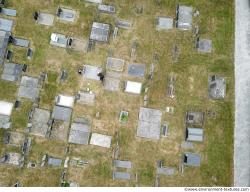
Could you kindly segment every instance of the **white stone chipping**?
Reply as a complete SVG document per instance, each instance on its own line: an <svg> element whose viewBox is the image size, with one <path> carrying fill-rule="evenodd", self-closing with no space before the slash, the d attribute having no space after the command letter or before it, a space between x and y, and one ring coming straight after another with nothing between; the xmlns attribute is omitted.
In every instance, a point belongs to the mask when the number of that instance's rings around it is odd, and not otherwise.
<svg viewBox="0 0 250 192"><path fill-rule="evenodd" d="M4 101L0 101L0 115L3 115L10 116L13 108L13 103L11 103Z"/></svg>
<svg viewBox="0 0 250 192"><path fill-rule="evenodd" d="M58 96L57 95L55 99L56 101L56 105L67 107L72 108L74 104L75 98L71 96L59 95Z"/></svg>
<svg viewBox="0 0 250 192"><path fill-rule="evenodd" d="M94 145L107 148L110 148L111 144L111 139L112 137L110 136L96 133L92 133L91 139L90 142L91 145Z"/></svg>
<svg viewBox="0 0 250 192"><path fill-rule="evenodd" d="M130 93L139 94L141 93L142 83L138 82L128 81L126 83L125 92Z"/></svg>

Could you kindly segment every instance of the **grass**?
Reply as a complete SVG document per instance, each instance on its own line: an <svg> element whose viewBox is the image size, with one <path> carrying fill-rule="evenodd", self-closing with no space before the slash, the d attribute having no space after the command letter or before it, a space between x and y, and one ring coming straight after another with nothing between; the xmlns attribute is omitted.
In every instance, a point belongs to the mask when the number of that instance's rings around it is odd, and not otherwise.
<svg viewBox="0 0 250 192"><path fill-rule="evenodd" d="M233 46L234 16L233 1L223 0L181 0L182 4L191 5L200 10L200 16L193 21L194 25L199 24L201 37L212 39L214 51L210 54L198 54L194 47L194 38L191 32L179 31L175 29L165 32L155 30L155 19L158 15L175 17L175 9L177 1L161 0L158 5L156 1L136 0L113 0L104 2L116 5L118 18L133 21L133 28L129 30L119 30L116 40L111 39L109 44L97 44L94 52L84 53L49 46L50 33L56 32L87 40L92 20L115 24L115 17L96 13L96 6L79 1L61 0L46 1L24 0L10 0L7 5L17 9L18 16L15 20L14 36L28 38L34 51L33 60L26 60L26 50L22 48L10 47L14 52L14 61L18 63L28 63L28 75L37 76L43 71L47 72L48 77L40 93L41 100L40 107L52 110L56 94L75 95L77 91L82 90L88 87L96 94L95 106L84 106L76 104L74 108L73 118L77 117L86 116L92 119L92 132L107 134L112 136L112 149L104 149L90 145L86 146L76 145L41 138L32 136L32 148L27 160L39 163L44 153L64 159L66 157L65 149L69 144L70 150L68 156L88 160L89 164L83 168L68 168L67 180L77 182L81 186L136 186L135 178L131 182L116 181L112 180L112 150L116 143L115 138L115 131L119 132L120 150L119 159L133 161L132 175L138 174L138 186L154 186L156 171L156 160L164 159L166 165L179 169L182 153L187 151L180 147L184 137L184 117L187 110L205 111L209 109L216 111L216 118L210 118L206 117L204 129L206 139L200 144L194 144L194 148L188 151L200 153L202 158L202 166L198 168L186 168L184 174L178 173L171 177L161 176L160 181L160 186L231 186L233 173L233 135L234 109ZM98 82L83 80L77 75L77 71L84 63L105 67L106 60L109 50L116 57L124 59L127 63L145 63L148 70L153 60L153 54L157 53L159 58L155 65L155 71L153 81L144 80L144 87L149 86L149 107L164 111L167 106L175 107L174 114L163 113L163 120L169 122L169 136L158 141L150 141L136 137L139 107L143 104L143 94L139 97L121 92L109 92L102 89L102 85ZM3 174L0 178L2 185L11 186L18 178L23 186L59 186L61 169L48 168L44 169L34 169L6 167L1 166L0 170ZM59 4L70 7L79 11L79 20L74 24L67 24L56 21L54 27L47 27L36 24L33 20L32 13L37 10L54 13ZM227 83L227 95L224 101L212 101L208 99L207 90L207 79L210 74L218 74L226 77ZM23 100L20 111L14 111L12 117L14 130L25 132L28 119L27 115L32 103ZM0 99L14 102L17 96L18 85L0 80ZM166 96L169 74L173 72L176 76L176 99L171 99ZM119 113L122 109L129 112L129 117L126 124L119 123ZM131 45L135 39L138 43L136 58L133 62L130 57ZM172 60L172 50L175 43L181 52L176 64ZM69 72L69 78L64 82L59 82L60 72L63 68ZM137 14L134 7L138 5L143 5L144 9L142 14ZM1 152L10 149L1 144ZM139 80L123 76L122 80ZM100 112L100 119L95 118L96 112Z"/></svg>

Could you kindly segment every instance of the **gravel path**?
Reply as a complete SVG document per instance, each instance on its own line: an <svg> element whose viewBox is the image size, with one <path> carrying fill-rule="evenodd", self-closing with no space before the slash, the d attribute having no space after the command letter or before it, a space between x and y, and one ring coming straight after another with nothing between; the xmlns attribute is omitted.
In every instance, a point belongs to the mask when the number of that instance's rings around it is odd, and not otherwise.
<svg viewBox="0 0 250 192"><path fill-rule="evenodd" d="M235 109L235 122L234 145L234 186L250 186L250 9L249 0L236 0L236 4L235 39L235 100L236 104Z"/></svg>

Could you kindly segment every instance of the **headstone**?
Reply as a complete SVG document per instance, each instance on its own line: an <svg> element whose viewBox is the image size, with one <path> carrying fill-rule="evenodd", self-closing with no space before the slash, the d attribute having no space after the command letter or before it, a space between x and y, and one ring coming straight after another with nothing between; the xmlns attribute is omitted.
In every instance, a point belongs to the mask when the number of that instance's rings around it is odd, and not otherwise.
<svg viewBox="0 0 250 192"><path fill-rule="evenodd" d="M116 39L118 32L118 27L115 27L114 30L113 35L113 39Z"/></svg>

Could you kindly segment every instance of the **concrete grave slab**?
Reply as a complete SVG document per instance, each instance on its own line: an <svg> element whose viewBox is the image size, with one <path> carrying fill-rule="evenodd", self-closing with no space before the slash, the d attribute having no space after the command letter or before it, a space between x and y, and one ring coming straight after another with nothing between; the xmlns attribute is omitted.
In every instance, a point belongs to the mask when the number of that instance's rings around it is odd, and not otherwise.
<svg viewBox="0 0 250 192"><path fill-rule="evenodd" d="M76 20L76 18L77 14L75 10L63 8L60 7L58 10L60 9L61 10L60 15L58 11L57 13L58 19L62 21L69 22L75 22Z"/></svg>
<svg viewBox="0 0 250 192"><path fill-rule="evenodd" d="M30 41L25 39L18 38L14 38L14 42L12 43L16 46L19 46L28 48L30 43Z"/></svg>
<svg viewBox="0 0 250 192"><path fill-rule="evenodd" d="M130 173L124 172L113 172L113 180L130 180L131 176Z"/></svg>
<svg viewBox="0 0 250 192"><path fill-rule="evenodd" d="M11 128L11 121L10 116L2 115L0 115L0 128L8 129Z"/></svg>
<svg viewBox="0 0 250 192"><path fill-rule="evenodd" d="M66 107L73 108L75 100L75 97L71 96L68 96L59 94L59 95L55 97L55 102L57 106L61 106Z"/></svg>
<svg viewBox="0 0 250 192"><path fill-rule="evenodd" d="M33 101L35 101L38 97L39 96L38 81L39 81L38 78L31 77L25 76L23 76L21 80L20 86L19 89L18 96L24 98L29 99Z"/></svg>
<svg viewBox="0 0 250 192"><path fill-rule="evenodd" d="M67 48L67 47L69 43L70 38L62 34L54 33L52 33L51 36L50 43L51 45L63 48Z"/></svg>
<svg viewBox="0 0 250 192"><path fill-rule="evenodd" d="M11 34L10 32L2 31L0 31L0 65L2 65L4 61L6 53L6 52L8 45L9 38Z"/></svg>
<svg viewBox="0 0 250 192"><path fill-rule="evenodd" d="M50 111L44 109L36 108L35 108L33 113L32 120L32 126L30 130L30 134L32 134L38 136L45 137L48 131L49 127L48 123L50 119Z"/></svg>
<svg viewBox="0 0 250 192"><path fill-rule="evenodd" d="M156 22L156 29L159 30L168 30L173 28L173 18L167 17L157 17Z"/></svg>
<svg viewBox="0 0 250 192"><path fill-rule="evenodd" d="M83 144L87 145L89 141L90 133L90 127L89 123L85 122L74 122L71 126L68 142L70 143L79 144Z"/></svg>
<svg viewBox="0 0 250 192"><path fill-rule="evenodd" d="M118 160L114 160L114 166L117 168L122 168L131 169L132 168L132 164L131 161Z"/></svg>
<svg viewBox="0 0 250 192"><path fill-rule="evenodd" d="M7 31L7 32L11 32L12 30L13 25L14 21L9 19L0 18L0 30Z"/></svg>
<svg viewBox="0 0 250 192"><path fill-rule="evenodd" d="M116 27L124 29L130 29L132 26L132 22L126 20L118 19L117 18L115 25L116 23Z"/></svg>
<svg viewBox="0 0 250 192"><path fill-rule="evenodd" d="M90 40L102 42L108 42L109 38L110 29L110 25L109 24L94 22L93 23L91 30L90 36Z"/></svg>
<svg viewBox="0 0 250 192"><path fill-rule="evenodd" d="M16 16L17 13L15 9L3 8L2 7L1 13L7 16Z"/></svg>
<svg viewBox="0 0 250 192"><path fill-rule="evenodd" d="M128 67L128 75L135 77L138 77L143 78L145 74L145 70L146 68L145 64L129 64Z"/></svg>
<svg viewBox="0 0 250 192"><path fill-rule="evenodd" d="M62 165L62 160L61 159L52 157L48 157L48 163L47 161L48 165L48 166L59 167Z"/></svg>
<svg viewBox="0 0 250 192"><path fill-rule="evenodd" d="M196 167L200 166L201 162L201 158L199 154L193 153L184 153L183 157L183 161L184 165L190 166L194 166Z"/></svg>
<svg viewBox="0 0 250 192"><path fill-rule="evenodd" d="M115 7L111 5L107 5L101 4L99 5L98 6L98 11L102 13L114 14L115 12Z"/></svg>
<svg viewBox="0 0 250 192"><path fill-rule="evenodd" d="M157 170L157 174L162 175L171 176L169 175L174 175L176 170L174 169L176 168L166 167L158 167Z"/></svg>
<svg viewBox="0 0 250 192"><path fill-rule="evenodd" d="M23 65L12 63L5 63L4 65L4 69L2 74L1 79L8 81L20 81L21 77L22 69L23 69Z"/></svg>
<svg viewBox="0 0 250 192"><path fill-rule="evenodd" d="M160 139L161 129L161 122L162 112L159 110L154 109L146 108L141 107L140 109L139 116L139 120L137 130L137 136L140 137L151 139Z"/></svg>
<svg viewBox="0 0 250 192"><path fill-rule="evenodd" d="M69 122L71 118L72 110L71 108L60 106L54 106L52 114L52 118L56 120L60 120L62 121Z"/></svg>
<svg viewBox="0 0 250 192"><path fill-rule="evenodd" d="M193 8L188 6L180 5L178 5L176 11L177 19L176 23L176 27L183 30L191 30L192 28L192 22L193 12Z"/></svg>
<svg viewBox="0 0 250 192"><path fill-rule="evenodd" d="M203 129L201 128L192 128L188 127L186 130L186 140L189 141L195 141L202 142L203 140Z"/></svg>
<svg viewBox="0 0 250 192"><path fill-rule="evenodd" d="M198 52L205 53L211 53L212 51L212 40L206 39L200 39L197 43L197 48Z"/></svg>

